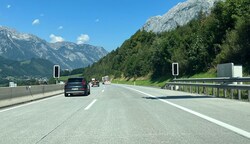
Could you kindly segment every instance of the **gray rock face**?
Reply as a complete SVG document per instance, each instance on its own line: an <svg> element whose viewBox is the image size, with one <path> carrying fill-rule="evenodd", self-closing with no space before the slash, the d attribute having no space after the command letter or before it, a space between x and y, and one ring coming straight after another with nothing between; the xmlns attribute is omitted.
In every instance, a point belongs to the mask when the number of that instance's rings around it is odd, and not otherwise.
<svg viewBox="0 0 250 144"><path fill-rule="evenodd" d="M148 31L148 32L151 31L155 33L159 33L167 31L169 31L176 28L177 26L181 26L185 25L193 19L197 17L201 11L206 14L208 14L211 12L211 8L213 7L216 2L221 1L226 1L224 0L187 0L186 2L180 3L171 9L165 14L163 16L159 16L151 17L151 18L147 20L146 24L142 27L142 29Z"/></svg>
<svg viewBox="0 0 250 144"><path fill-rule="evenodd" d="M12 29L0 26L0 56L8 59L15 60L25 60L33 58L40 58L48 60L55 64L59 64L63 69L70 69L81 68L89 65L97 61L108 53L103 47L99 47L86 44L80 44L80 45L73 43L69 42L49 43L33 35L20 33Z"/></svg>

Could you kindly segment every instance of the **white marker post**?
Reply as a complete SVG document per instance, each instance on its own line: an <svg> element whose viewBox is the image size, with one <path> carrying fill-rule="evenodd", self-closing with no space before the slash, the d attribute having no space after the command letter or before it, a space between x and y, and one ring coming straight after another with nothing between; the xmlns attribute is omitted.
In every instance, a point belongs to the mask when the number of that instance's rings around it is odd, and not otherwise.
<svg viewBox="0 0 250 144"><path fill-rule="evenodd" d="M56 80L56 85L58 82L58 80L60 76L60 66L58 65L54 65L53 70L53 76Z"/></svg>
<svg viewBox="0 0 250 144"><path fill-rule="evenodd" d="M178 63L172 63L172 75L175 76L175 79L176 79L176 76L180 75L179 74L179 67Z"/></svg>
<svg viewBox="0 0 250 144"><path fill-rule="evenodd" d="M174 77L175 80L176 78L179 74L179 65L176 61L175 63L172 63L172 74ZM180 88L178 86L174 86L176 91L177 90ZM171 89L172 89L172 88L171 87Z"/></svg>

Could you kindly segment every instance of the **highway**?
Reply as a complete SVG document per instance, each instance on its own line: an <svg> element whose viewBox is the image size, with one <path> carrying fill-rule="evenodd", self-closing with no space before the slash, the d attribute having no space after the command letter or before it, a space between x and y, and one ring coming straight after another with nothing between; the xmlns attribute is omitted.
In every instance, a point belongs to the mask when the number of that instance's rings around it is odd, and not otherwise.
<svg viewBox="0 0 250 144"><path fill-rule="evenodd" d="M0 144L93 144L97 143L104 144L202 144L250 144L250 103L233 100L217 98L186 93L166 90L155 88L112 84L110 85L102 85L98 87L91 88L91 94L88 96L83 96L65 97L61 95L24 104L0 109Z"/></svg>

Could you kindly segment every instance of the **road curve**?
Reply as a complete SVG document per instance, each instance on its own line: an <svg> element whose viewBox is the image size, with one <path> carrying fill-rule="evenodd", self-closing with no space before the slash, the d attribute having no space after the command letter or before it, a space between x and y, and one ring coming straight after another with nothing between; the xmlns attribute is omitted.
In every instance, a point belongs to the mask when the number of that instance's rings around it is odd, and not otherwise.
<svg viewBox="0 0 250 144"><path fill-rule="evenodd" d="M86 143L129 144L142 144L151 143L155 144L162 143L195 144L233 144L237 143L244 144L250 144L249 134L250 130L250 104L246 102L194 95L186 93L147 87L120 85L110 84L112 85L102 85L98 87L91 88L91 94L86 97L79 96L71 97L66 97L60 95L50 98L0 110L0 144L61 144L75 143L78 144Z"/></svg>

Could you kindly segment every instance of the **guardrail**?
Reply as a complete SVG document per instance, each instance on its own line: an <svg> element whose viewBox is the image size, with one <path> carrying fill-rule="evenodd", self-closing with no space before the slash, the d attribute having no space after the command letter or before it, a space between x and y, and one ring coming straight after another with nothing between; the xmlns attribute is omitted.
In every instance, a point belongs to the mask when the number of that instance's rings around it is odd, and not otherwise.
<svg viewBox="0 0 250 144"><path fill-rule="evenodd" d="M30 101L47 97L62 93L63 93L63 89L64 85L37 85L33 86L29 86L11 87L1 87L0 90L0 107L4 107L12 105Z"/></svg>
<svg viewBox="0 0 250 144"><path fill-rule="evenodd" d="M194 93L210 95L220 97L221 93L223 93L223 97L228 97L233 99L236 98L240 100L242 99L242 95L243 95L243 99L248 99L249 102L250 100L250 84L246 84L250 82L250 77L236 78L232 78L225 77L221 78L202 78L182 79L175 79L171 82L167 82L165 86L165 88L167 88L173 90L179 90ZM227 94L229 91L230 95Z"/></svg>

